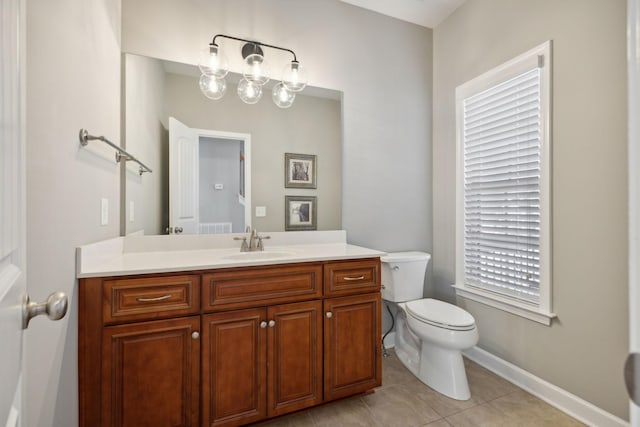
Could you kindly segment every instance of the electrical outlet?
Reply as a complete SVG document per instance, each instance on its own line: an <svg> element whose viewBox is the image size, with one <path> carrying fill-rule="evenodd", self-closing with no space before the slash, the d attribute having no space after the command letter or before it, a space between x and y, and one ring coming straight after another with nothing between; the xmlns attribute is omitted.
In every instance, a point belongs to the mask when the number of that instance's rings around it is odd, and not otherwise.
<svg viewBox="0 0 640 427"><path fill-rule="evenodd" d="M256 206L256 208L255 213L256 217L265 217L266 215L266 207L264 206Z"/></svg>
<svg viewBox="0 0 640 427"><path fill-rule="evenodd" d="M101 225L104 226L108 225L109 221L109 202L108 198L102 198L101 201Z"/></svg>

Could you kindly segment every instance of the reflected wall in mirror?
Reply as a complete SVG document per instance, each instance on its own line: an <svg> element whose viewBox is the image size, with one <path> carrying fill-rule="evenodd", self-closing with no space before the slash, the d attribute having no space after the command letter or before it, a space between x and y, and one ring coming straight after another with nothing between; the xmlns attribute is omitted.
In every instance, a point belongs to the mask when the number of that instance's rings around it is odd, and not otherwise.
<svg viewBox="0 0 640 427"><path fill-rule="evenodd" d="M318 230L341 229L341 187L342 153L341 92L311 87L297 95L293 107L280 110L268 97L253 105L244 104L236 95L234 79L228 79L227 93L220 101L209 100L201 92L199 86L199 71L195 66L125 53L123 83L124 137L126 149L151 167L155 172L140 177L132 164L126 167L123 200L123 234L165 234L170 226L185 229L177 220L172 207L178 206L183 209L178 216L190 219L189 233L241 232L247 224L261 231L284 231L285 220L284 203L285 195L316 196L318 201ZM171 188L178 179L170 168L171 161L169 117L200 133L212 132L209 138L199 138L197 148L203 154L192 168L185 166L184 170L191 170L191 175L182 177L182 187L193 185L190 193L170 197ZM302 153L317 156L317 189L293 189L283 187L286 152ZM218 135L244 135L250 143L240 144L237 137L226 138L227 150ZM255 217L256 207L266 207L266 216ZM224 161L216 157L223 150L230 160ZM238 220L238 212L244 208L244 221ZM233 139L237 148L231 148Z"/></svg>

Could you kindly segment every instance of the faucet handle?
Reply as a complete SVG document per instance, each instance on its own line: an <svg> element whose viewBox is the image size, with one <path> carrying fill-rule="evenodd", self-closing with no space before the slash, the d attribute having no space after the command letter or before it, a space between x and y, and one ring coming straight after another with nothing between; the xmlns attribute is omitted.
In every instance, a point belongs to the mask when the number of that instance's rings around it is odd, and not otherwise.
<svg viewBox="0 0 640 427"><path fill-rule="evenodd" d="M247 237L234 237L233 240L239 241L241 240L242 242L240 250L241 252L245 252L248 251Z"/></svg>
<svg viewBox="0 0 640 427"><path fill-rule="evenodd" d="M271 238L271 236L257 236L258 241L257 245L257 249L260 251L263 251L264 249L263 239L264 240L266 240Z"/></svg>

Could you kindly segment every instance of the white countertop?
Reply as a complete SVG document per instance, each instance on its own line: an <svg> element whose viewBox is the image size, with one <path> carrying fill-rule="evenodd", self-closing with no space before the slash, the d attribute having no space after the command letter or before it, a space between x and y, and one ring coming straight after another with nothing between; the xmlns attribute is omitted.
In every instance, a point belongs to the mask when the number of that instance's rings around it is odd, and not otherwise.
<svg viewBox="0 0 640 427"><path fill-rule="evenodd" d="M314 232L283 232L265 233L272 237L265 241L265 250L261 252L239 252L239 242L232 240L237 236L246 236L246 234L181 236L133 236L121 237L83 246L77 249L77 278L84 278L170 272L278 264L378 257L386 253L346 243L346 233L342 231Z"/></svg>

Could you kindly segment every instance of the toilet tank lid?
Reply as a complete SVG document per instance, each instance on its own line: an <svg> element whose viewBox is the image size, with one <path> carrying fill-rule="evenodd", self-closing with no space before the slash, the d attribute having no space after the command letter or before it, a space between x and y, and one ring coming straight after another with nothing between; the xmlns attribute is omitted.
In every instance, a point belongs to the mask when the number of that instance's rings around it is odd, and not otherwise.
<svg viewBox="0 0 640 427"><path fill-rule="evenodd" d="M430 259L430 254L428 253L416 251L406 251L404 252L391 252L384 256L380 257L381 262L401 262L422 261Z"/></svg>

